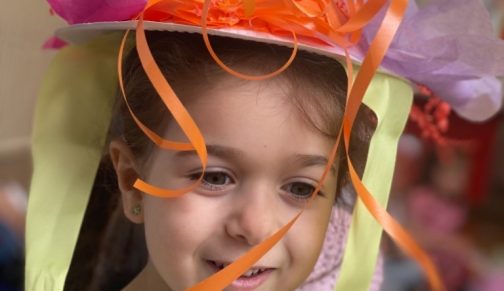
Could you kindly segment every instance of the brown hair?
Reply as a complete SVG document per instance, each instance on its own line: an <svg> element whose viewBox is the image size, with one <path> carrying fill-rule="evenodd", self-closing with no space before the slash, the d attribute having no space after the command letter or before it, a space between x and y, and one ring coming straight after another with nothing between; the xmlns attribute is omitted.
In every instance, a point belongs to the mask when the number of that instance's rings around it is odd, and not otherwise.
<svg viewBox="0 0 504 291"><path fill-rule="evenodd" d="M99 169L65 286L65 290L119 290L140 271L146 262L147 256L142 228L127 221L123 214L118 195L117 182L109 157L105 155ZM324 135L335 139L341 126L345 102L347 81L345 70L337 60L300 50L296 58L286 71L276 78L284 78L289 88L288 96L306 122L318 130ZM211 86L227 75L211 58L203 42L201 35L171 32L147 32L150 47L155 59L168 81L182 101L200 95L203 90ZM224 62L237 70L252 74L266 74L281 66L291 54L291 48L257 42L220 37L211 37L212 46ZM161 134L170 118L167 110L153 88L141 66L136 50L132 49L124 64L124 79L128 102L139 119L151 129ZM138 158L146 158L154 146L135 124L121 98L117 98L116 113L111 125L109 139L122 137ZM368 141L372 131L371 112L364 107L359 113L352 134L350 155L357 169L362 172L365 163ZM338 193L348 182L345 155L340 144L339 156Z"/></svg>

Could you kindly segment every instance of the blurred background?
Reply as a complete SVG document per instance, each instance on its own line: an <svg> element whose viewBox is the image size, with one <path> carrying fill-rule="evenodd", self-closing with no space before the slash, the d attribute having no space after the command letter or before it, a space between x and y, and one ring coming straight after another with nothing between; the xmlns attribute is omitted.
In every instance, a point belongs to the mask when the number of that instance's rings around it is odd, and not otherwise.
<svg viewBox="0 0 504 291"><path fill-rule="evenodd" d="M448 291L504 291L504 212L502 208L504 204L504 120L503 110L493 118L481 124L469 123L461 119L452 111L449 115L446 105L424 88L419 88L405 133L401 138L398 151L395 175L388 210L397 219L409 230L434 261ZM418 265L404 256L391 241L388 237L384 236L382 246L385 256L385 276L382 291L412 291L429 290L427 283ZM496 35L504 39L504 0L486 0L485 4L491 15ZM418 5L426 4L428 0L417 0Z"/></svg>
<svg viewBox="0 0 504 291"><path fill-rule="evenodd" d="M470 124L460 119L453 113L449 115L445 105L425 90L420 89L413 113L399 147L397 168L389 206L389 210L416 238L428 251L434 259L448 290L461 290L504 291L504 212L501 208L504 204L504 122L503 113L482 124ZM13 291L22 290L23 276L23 258L24 220L31 175L30 136L38 86L54 52L41 49L42 44L52 35L55 28L65 26L62 20L49 14L49 7L44 0L20 0L16 1L3 1L0 22L0 291ZM389 291L428 290L425 280L419 267L403 255L385 236L382 246L385 254L385 280L382 290ZM504 37L504 0L485 0L492 17L496 33ZM420 5L429 1L417 0Z"/></svg>
<svg viewBox="0 0 504 291"><path fill-rule="evenodd" d="M46 68L54 53L46 50L41 49L42 44L53 32L56 27L62 26L63 22L56 17L49 16L49 9L47 3L42 0L19 0L17 1L2 1L2 15L0 19L0 291L22 290L23 272L23 257L24 219L31 174L30 139L32 123L32 117L35 105L38 87Z"/></svg>

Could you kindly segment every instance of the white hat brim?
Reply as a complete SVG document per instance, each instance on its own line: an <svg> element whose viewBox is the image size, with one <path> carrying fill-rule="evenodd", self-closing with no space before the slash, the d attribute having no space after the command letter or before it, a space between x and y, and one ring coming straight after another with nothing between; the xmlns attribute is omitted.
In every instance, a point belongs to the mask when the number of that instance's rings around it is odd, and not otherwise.
<svg viewBox="0 0 504 291"><path fill-rule="evenodd" d="M69 43L79 44L84 43L94 38L107 33L118 31L135 30L137 25L137 21L114 21L110 22L100 22L76 24L56 30L56 36ZM208 28L208 34L211 35L268 43L289 47L293 47L293 42L292 38L283 38L279 36L244 29L228 28ZM144 29L148 31L168 31L175 32L196 33L201 34L201 27L198 26L164 22L144 21ZM334 46L333 47L313 42L309 43L305 40L298 42L299 49L338 59L344 59L345 52L342 48ZM356 49L352 49L351 59L357 63L361 63L364 54Z"/></svg>

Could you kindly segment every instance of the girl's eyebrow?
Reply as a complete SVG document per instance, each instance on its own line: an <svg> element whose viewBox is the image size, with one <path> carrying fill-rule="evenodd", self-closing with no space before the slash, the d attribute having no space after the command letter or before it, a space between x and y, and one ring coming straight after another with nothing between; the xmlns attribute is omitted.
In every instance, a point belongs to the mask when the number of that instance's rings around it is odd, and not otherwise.
<svg viewBox="0 0 504 291"><path fill-rule="evenodd" d="M306 168L304 167L320 166L324 167L328 164L328 159L326 157L319 155L301 154L297 154L295 158L296 163L298 163L301 167ZM331 166L331 171L334 176L338 173L334 164L331 165Z"/></svg>
<svg viewBox="0 0 504 291"><path fill-rule="evenodd" d="M208 155L220 158L226 160L233 160L242 159L245 154L242 150L236 148L219 145L206 145ZM191 150L192 151L180 151L175 154L176 157L179 158L191 156L196 156L196 152Z"/></svg>
<svg viewBox="0 0 504 291"><path fill-rule="evenodd" d="M226 146L218 145L207 145L207 153L212 156L226 160L239 160L244 158L245 154L241 149ZM325 157L320 155L302 154L296 154L294 158L294 162L299 165L303 168L315 166L321 166L325 167L329 160ZM181 158L191 156L191 157L196 156L196 151L180 151L175 154L176 158ZM331 166L331 171L334 175L338 174L336 168L333 163Z"/></svg>

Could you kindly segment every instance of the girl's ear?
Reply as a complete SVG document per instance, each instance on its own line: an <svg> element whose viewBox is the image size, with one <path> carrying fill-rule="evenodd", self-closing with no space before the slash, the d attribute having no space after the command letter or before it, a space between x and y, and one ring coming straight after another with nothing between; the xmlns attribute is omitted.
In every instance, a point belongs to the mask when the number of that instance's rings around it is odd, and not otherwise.
<svg viewBox="0 0 504 291"><path fill-rule="evenodd" d="M143 213L143 194L132 186L138 177L138 170L135 157L129 146L123 141L119 139L115 139L110 143L109 152L117 177L118 185L121 195L124 214L131 222L138 224L143 223L144 218Z"/></svg>

